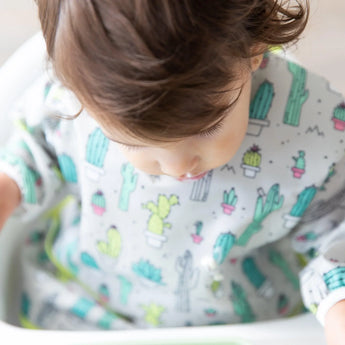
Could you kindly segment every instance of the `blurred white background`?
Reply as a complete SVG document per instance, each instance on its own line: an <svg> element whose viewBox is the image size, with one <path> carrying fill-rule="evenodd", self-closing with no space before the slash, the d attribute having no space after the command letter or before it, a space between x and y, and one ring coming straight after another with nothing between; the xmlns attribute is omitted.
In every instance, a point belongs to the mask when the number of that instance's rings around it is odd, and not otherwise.
<svg viewBox="0 0 345 345"><path fill-rule="evenodd" d="M312 70L327 77L335 88L345 93L345 0L310 0L311 4L311 17L307 29L304 34L297 47L293 49L293 53L299 60L302 63ZM7 57L21 44L36 31L39 30L36 7L33 0L0 0L0 65L4 62Z"/></svg>

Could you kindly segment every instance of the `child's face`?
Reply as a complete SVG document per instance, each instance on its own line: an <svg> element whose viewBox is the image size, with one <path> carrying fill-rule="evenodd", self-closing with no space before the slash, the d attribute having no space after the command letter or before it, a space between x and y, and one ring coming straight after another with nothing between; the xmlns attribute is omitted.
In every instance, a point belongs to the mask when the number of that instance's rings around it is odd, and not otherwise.
<svg viewBox="0 0 345 345"><path fill-rule="evenodd" d="M101 125L104 133L109 139L118 143L121 150L128 160L137 168L149 174L158 175L167 175L182 180L188 180L198 179L202 177L210 170L225 164L235 155L243 140L247 129L249 113L251 82L251 77L250 73L246 73L243 77L242 83L244 83L241 94L220 125L202 134L196 135L172 142L162 143L154 143L140 139L136 139L117 130L106 128ZM259 66L253 66L252 70L254 70ZM230 98L236 99L237 94ZM259 59L258 64L262 61Z"/></svg>

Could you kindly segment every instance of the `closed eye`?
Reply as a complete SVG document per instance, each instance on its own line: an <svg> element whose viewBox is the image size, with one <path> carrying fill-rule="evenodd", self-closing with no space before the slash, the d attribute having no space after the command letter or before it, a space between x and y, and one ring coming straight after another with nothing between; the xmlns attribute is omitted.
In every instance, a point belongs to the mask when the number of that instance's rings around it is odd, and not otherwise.
<svg viewBox="0 0 345 345"><path fill-rule="evenodd" d="M145 146L131 145L124 144L122 143L118 143L119 145L128 151L135 151L145 148Z"/></svg>
<svg viewBox="0 0 345 345"><path fill-rule="evenodd" d="M211 137L215 135L219 132L223 125L223 122L221 121L219 122L213 126L199 133L198 136L203 137Z"/></svg>

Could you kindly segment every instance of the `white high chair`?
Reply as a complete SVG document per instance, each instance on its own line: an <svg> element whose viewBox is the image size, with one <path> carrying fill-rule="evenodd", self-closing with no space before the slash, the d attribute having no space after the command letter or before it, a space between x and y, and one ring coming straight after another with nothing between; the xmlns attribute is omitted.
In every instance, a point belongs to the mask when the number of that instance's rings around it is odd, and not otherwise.
<svg viewBox="0 0 345 345"><path fill-rule="evenodd" d="M19 247L20 240L24 237L22 227L19 222L11 219L0 234L0 344L16 344L20 342L27 344L58 344L75 345L79 344L88 345L106 344L119 345L241 345L326 345L322 328L311 314L307 314L282 320L249 324L222 326L165 329L152 330L79 332L28 330L19 327L16 312L19 302L20 278L17 252ZM3 144L11 131L11 123L6 115L14 102L37 77L44 73L45 64L45 45L40 32L21 47L3 66L0 70L0 144Z"/></svg>

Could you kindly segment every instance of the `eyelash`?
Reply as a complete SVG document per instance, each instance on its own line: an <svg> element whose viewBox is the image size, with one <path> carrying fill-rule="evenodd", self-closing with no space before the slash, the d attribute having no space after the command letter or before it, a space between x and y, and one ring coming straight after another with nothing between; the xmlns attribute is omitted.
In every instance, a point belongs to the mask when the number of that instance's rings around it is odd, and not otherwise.
<svg viewBox="0 0 345 345"><path fill-rule="evenodd" d="M211 137L218 133L221 128L222 128L223 124L221 121L214 126L210 128L205 130L198 134L199 136L204 137Z"/></svg>
<svg viewBox="0 0 345 345"><path fill-rule="evenodd" d="M131 145L127 145L119 143L119 145L128 151L135 151L139 150L144 148L140 146Z"/></svg>
<svg viewBox="0 0 345 345"><path fill-rule="evenodd" d="M209 137L211 137L217 134L222 127L223 123L221 121L214 126L199 133L198 136L206 138ZM119 144L128 151L136 151L141 149L144 147L132 145Z"/></svg>

